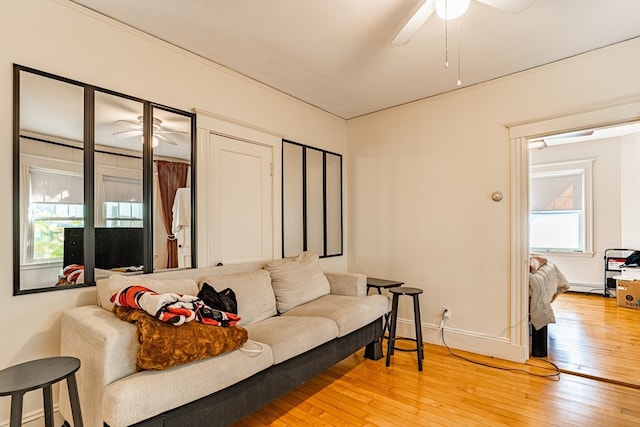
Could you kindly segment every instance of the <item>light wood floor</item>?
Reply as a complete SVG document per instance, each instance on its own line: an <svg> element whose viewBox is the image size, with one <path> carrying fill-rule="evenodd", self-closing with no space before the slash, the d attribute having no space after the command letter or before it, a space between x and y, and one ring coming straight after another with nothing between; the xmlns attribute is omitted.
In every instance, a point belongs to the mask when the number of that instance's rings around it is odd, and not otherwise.
<svg viewBox="0 0 640 427"><path fill-rule="evenodd" d="M470 363L450 355L444 347L426 344L425 351L424 372L418 372L414 353L396 352L388 369L383 360L373 361L364 359L361 351L351 356L238 423L236 427L291 426L551 426L640 426L640 389L620 385L562 373L559 379L535 377L521 372L499 370ZM545 361L534 359L525 365L455 351L477 360L543 375L550 375Z"/></svg>
<svg viewBox="0 0 640 427"><path fill-rule="evenodd" d="M606 298L599 295L593 295L573 293L560 294L553 305L557 323L549 325L549 348L547 359L558 365L563 370L629 384L640 387L640 311L616 306L616 298Z"/></svg>

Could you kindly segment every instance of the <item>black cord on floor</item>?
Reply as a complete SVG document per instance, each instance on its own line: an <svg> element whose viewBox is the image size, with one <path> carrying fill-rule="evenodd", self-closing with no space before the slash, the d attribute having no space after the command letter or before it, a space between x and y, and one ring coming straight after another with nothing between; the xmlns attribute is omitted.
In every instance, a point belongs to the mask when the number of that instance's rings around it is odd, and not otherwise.
<svg viewBox="0 0 640 427"><path fill-rule="evenodd" d="M445 336L445 331L442 325L440 329L443 343L448 352L453 356L471 363L491 368L507 371L512 371L524 373L528 375L543 378L548 378L556 381L560 380L560 368L552 362L544 359L538 359L551 365L551 368L550 368L528 364L525 365L542 369L551 370L554 372L550 374L538 374L519 368L509 368L493 365L483 362L477 361L455 353L452 351L446 343ZM442 320L444 323L444 316Z"/></svg>

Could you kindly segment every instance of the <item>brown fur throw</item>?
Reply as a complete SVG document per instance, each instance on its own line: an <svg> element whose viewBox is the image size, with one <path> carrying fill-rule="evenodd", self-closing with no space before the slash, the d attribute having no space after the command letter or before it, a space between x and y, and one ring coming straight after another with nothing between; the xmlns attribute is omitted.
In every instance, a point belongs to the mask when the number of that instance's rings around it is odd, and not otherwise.
<svg viewBox="0 0 640 427"><path fill-rule="evenodd" d="M247 330L239 326L223 327L203 324L195 321L176 326L163 322L151 316L142 310L119 307L114 307L114 314L122 320L135 324L137 328L137 335L140 346L137 353L136 364L137 370L162 370L177 365L218 355L241 347L248 339Z"/></svg>

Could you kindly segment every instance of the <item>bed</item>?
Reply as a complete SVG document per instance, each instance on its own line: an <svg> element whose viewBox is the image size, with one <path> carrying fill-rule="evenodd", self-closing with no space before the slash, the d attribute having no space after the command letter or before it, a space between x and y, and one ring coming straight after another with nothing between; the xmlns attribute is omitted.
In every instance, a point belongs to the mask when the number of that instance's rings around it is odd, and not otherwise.
<svg viewBox="0 0 640 427"><path fill-rule="evenodd" d="M568 290L570 286L566 278L556 265L543 256L532 254L529 259L529 309L530 321L532 329L532 355L536 357L543 357L547 356L547 328L548 324L556 322L554 311L551 305L558 295Z"/></svg>

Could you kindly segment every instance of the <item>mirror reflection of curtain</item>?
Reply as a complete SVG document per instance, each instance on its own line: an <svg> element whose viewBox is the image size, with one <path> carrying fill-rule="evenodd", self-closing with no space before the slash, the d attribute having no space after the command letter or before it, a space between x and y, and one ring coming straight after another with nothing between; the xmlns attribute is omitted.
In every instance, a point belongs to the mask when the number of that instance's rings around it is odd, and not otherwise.
<svg viewBox="0 0 640 427"><path fill-rule="evenodd" d="M172 231L173 219L173 214L172 210L176 193L178 189L186 186L189 163L173 162L157 160L158 180L162 210L162 215L163 221L167 234L167 268L174 268L178 267L177 241L175 236Z"/></svg>

